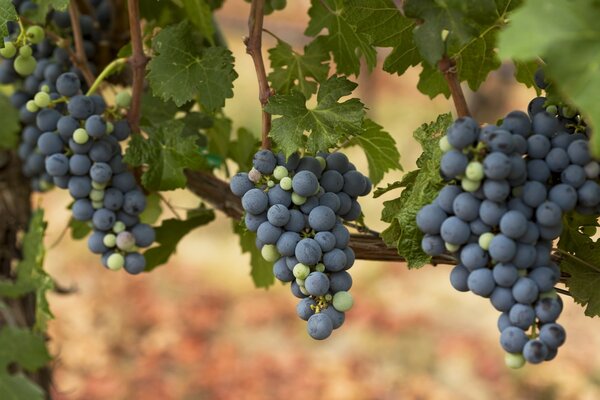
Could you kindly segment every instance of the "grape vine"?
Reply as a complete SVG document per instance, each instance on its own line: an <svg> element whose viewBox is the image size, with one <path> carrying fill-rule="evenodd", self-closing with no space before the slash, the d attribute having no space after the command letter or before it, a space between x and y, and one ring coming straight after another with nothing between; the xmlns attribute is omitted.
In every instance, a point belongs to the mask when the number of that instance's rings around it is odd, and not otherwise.
<svg viewBox="0 0 600 400"><path fill-rule="evenodd" d="M600 8L593 0L574 0L568 5L531 1L469 0L455 4L428 0L310 0L302 49L289 42L269 23L292 4L283 0L247 0L243 8L248 24L243 44L255 71L240 71L218 23L224 0L186 0L181 2L40 0L0 0L0 125L0 178L3 194L12 201L0 202L0 215L8 215L0 232L10 232L0 245L0 346L17 341L21 347L0 357L0 387L12 387L16 398L42 399L50 382L26 380L50 360L43 341L47 321L52 317L45 293L50 290L66 292L43 269L45 223L43 209L31 210L31 190L40 196L56 187L70 194L68 229L74 239L87 238L87 245L105 269L140 274L167 264L185 234L214 220L216 209L231 218L243 252L250 253L250 273L255 286L267 288L277 280L288 284L299 301L296 310L313 339L324 340L342 325L355 300L349 291L354 282L348 271L357 259L407 262L409 269L441 264L452 265L449 282L457 291L470 291L489 300L498 313L499 340L510 368L552 360L566 339L566 330L557 321L567 295L583 306L585 315L600 316L600 291L588 282L598 280L600 245L595 237L600 211L600 142L593 129L600 123L597 41ZM356 78L377 68L399 77L415 67L420 71L416 89L432 98L441 95L452 99L457 119L446 113L416 129L413 136L422 148L415 170L404 172L400 180L379 188L389 171L402 171L400 147L358 96ZM516 80L537 92L527 110L511 112L493 124L479 124L471 115L464 86L476 91L505 59L513 62ZM237 74L252 74L258 85L260 133L241 126L225 105L235 94ZM385 196L381 220L388 224L382 232L371 230L357 198ZM162 193L184 188L198 196L197 206L183 215ZM346 155L348 147L359 147L365 154L369 174L360 173ZM16 323L11 313L29 314L28 324ZM566 48L578 51L565 58Z"/></svg>

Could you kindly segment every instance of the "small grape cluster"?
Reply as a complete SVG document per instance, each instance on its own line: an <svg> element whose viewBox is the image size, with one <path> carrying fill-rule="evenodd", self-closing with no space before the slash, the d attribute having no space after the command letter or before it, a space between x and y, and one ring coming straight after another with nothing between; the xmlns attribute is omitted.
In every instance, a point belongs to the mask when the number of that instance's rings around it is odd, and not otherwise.
<svg viewBox="0 0 600 400"><path fill-rule="evenodd" d="M460 262L450 273L451 286L460 291L469 291L490 299L492 306L502 313L498 322L501 345L506 352L506 365L517 369L527 362L534 364L553 359L566 337L565 329L556 322L564 306L554 287L560 277L560 268L551 259L552 241L559 237L563 230L562 214L575 210L580 213L598 214L600 205L599 164L590 157L587 128L579 115L566 106L550 105L545 97L538 97L529 104L529 114L518 111L509 113L499 126L490 125L480 128L476 121L468 117L457 119L440 141L443 154L440 164L441 174L448 182L432 204L423 207L417 215L416 224L424 234L421 247L428 255L439 255L446 251L456 254Z"/></svg>
<svg viewBox="0 0 600 400"><path fill-rule="evenodd" d="M345 313L353 306L353 299L349 292L353 280L347 271L355 261L354 251L349 247L350 234L343 221L353 221L361 216L361 208L356 198L369 194L372 187L370 180L358 171L343 153L338 152L300 157L296 152L286 159L282 154L275 154L268 150L259 150L254 157L252 170L248 173L238 173L231 179L230 190L241 199L245 214L244 218L247 229L257 233L256 245L267 262L274 262L273 271L276 278L283 282L290 282L293 295L301 299L297 306L297 315L308 322L307 331L312 338L319 340L329 337L334 329L340 328L345 319Z"/></svg>

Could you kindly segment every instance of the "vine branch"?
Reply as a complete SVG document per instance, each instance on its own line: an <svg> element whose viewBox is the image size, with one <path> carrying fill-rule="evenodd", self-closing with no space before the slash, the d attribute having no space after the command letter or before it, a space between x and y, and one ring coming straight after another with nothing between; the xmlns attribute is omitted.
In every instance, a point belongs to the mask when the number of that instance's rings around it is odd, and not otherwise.
<svg viewBox="0 0 600 400"><path fill-rule="evenodd" d="M271 128L271 115L264 110L264 108L273 92L268 83L262 52L262 36L263 28L264 8L265 0L252 0L250 13L248 21L249 36L243 40L246 47L246 51L251 57L255 67L259 88L259 99L262 109L262 149L269 149L271 145L268 135Z"/></svg>
<svg viewBox="0 0 600 400"><path fill-rule="evenodd" d="M133 131L139 132L139 121L141 113L141 99L143 91L145 67L148 61L143 48L143 40L141 31L139 7L139 0L127 0L128 8L130 35L132 47L132 55L130 58L130 63L133 75L132 86L132 100L130 109L128 113L128 119Z"/></svg>
<svg viewBox="0 0 600 400"><path fill-rule="evenodd" d="M80 15L78 7L75 2L70 2L68 8L73 34L73 38L75 46L75 52L70 51L69 55L72 61L81 71L88 86L92 86L95 80L93 75L89 68L84 45L80 22Z"/></svg>
<svg viewBox="0 0 600 400"><path fill-rule="evenodd" d="M446 55L439 61L438 66L448 84L458 117L470 116L470 114L463 91L462 90L456 71L456 67L455 62Z"/></svg>

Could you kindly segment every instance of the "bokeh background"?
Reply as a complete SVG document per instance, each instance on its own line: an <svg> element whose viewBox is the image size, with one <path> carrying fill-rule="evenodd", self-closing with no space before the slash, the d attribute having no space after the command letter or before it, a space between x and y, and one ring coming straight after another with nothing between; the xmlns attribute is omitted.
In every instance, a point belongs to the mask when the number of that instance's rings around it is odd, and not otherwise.
<svg viewBox="0 0 600 400"><path fill-rule="evenodd" d="M561 321L568 329L568 340L553 362L512 372L505 367L496 324L498 314L485 299L452 290L448 282L449 266L409 271L404 264L358 261L353 269L355 306L348 314L345 325L326 341L318 342L307 337L305 323L295 316L295 300L287 286L277 284L268 290L255 289L249 275L249 256L242 255L228 220L221 215L210 226L197 229L180 243L177 253L166 266L139 276L107 272L83 242L73 242L68 236L59 241L68 219L68 194L58 190L35 200L47 208L48 227L46 267L62 286L75 286L78 290L69 296L51 295L50 300L56 319L50 324L51 350L55 357L55 399L288 399L479 399L600 399L600 338L598 321L583 316L582 309L567 298ZM453 108L451 102L443 98L430 99L416 91L419 70L413 69L400 78L377 70L360 75L357 94L369 107L369 115L395 136L405 170L413 169L420 150L411 135L416 127ZM236 124L259 132L260 120L255 72L242 44L249 5L241 0L231 0L216 16L236 58L235 98L227 102L226 112ZM511 109L525 109L534 92L514 83L510 65L493 74L478 93L467 93L473 110L481 122L492 122ZM288 1L288 9L265 18L265 26L301 50L307 39L303 36L308 1ZM386 228L379 220L382 199L362 201L369 227L379 230ZM196 206L199 200L185 190L166 194L173 206L183 209ZM360 150L350 150L352 160L366 172L366 160ZM401 171L388 175L384 184L401 178ZM265 35L265 47L273 47L274 41ZM168 210L163 217L172 218Z"/></svg>

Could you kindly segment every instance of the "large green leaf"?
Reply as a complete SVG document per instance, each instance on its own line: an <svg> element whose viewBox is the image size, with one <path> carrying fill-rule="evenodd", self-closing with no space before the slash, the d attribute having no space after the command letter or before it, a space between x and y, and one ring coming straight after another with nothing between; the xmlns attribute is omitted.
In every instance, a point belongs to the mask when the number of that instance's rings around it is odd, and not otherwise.
<svg viewBox="0 0 600 400"><path fill-rule="evenodd" d="M328 62L330 57L327 52L322 49L318 41L312 42L304 48L304 55L294 51L288 43L278 40L276 47L269 49L269 56L272 70L268 77L272 87L277 94L289 94L291 90L295 89L301 92L306 98L310 98L312 94L317 92L318 83L326 80L329 70Z"/></svg>
<svg viewBox="0 0 600 400"><path fill-rule="evenodd" d="M381 235L387 245L397 247L398 253L407 260L409 268L420 268L432 259L421 250L421 242L423 235L417 227L415 221L417 212L425 205L432 202L443 185L442 179L439 174L439 164L441 153L438 144L439 140L444 134L452 119L451 114L444 114L439 116L435 122L423 125L415 131L414 137L421 144L423 151L417 162L418 170L407 173L400 183L392 186L391 188L404 187L398 198L384 202L384 209L382 213L382 220L391 224Z"/></svg>
<svg viewBox="0 0 600 400"><path fill-rule="evenodd" d="M333 77L321 84L317 97L317 106L308 110L306 106L306 98L300 92L293 92L287 95L276 95L270 98L265 110L274 115L280 115L281 117L274 119L270 135L285 154L289 155L301 148L305 148L312 153L334 147L344 137L360 134L365 113L363 104L355 98L340 102L340 98L350 95L357 85L343 77Z"/></svg>
<svg viewBox="0 0 600 400"><path fill-rule="evenodd" d="M182 0L184 10L189 19L203 36L207 40L209 41L211 45L214 45L214 27L212 19L212 11L210 5L204 0Z"/></svg>
<svg viewBox="0 0 600 400"><path fill-rule="evenodd" d="M144 128L149 132L149 138L144 138L140 135L133 136L124 159L127 163L133 166L146 166L147 170L142 174L142 183L148 190L172 190L185 187L186 181L184 169L199 169L206 165L196 141L198 138L184 134L185 123L180 120L172 120L153 127Z"/></svg>
<svg viewBox="0 0 600 400"><path fill-rule="evenodd" d="M153 39L153 48L156 53L148 65L148 80L154 94L165 100L172 99L176 105L180 106L197 97L204 108L210 111L223 107L226 99L233 96L233 81L238 77L233 68L234 59L230 51L222 47L215 47L203 48L199 37L188 21L184 21L179 24L164 29Z"/></svg>
<svg viewBox="0 0 600 400"><path fill-rule="evenodd" d="M500 55L506 58L510 57L522 60L533 60L540 56L546 63L545 72L561 94L579 109L594 128L600 129L600 103L598 99L600 92L600 23L600 2L593 0L571 0L567 2L529 0L513 14L510 25L500 36L499 47ZM592 138L592 148L596 156L600 155L600 135L595 134Z"/></svg>
<svg viewBox="0 0 600 400"><path fill-rule="evenodd" d="M348 5L344 0L312 0L309 11L310 21L305 33L309 36L317 36L324 30L328 30L328 34L319 38L324 48L332 53L337 66L337 72L343 74L351 74L358 75L360 71L360 57L364 56L367 66L372 70L376 64L376 53L371 43L372 39L368 34L358 32L355 25L351 23L346 12Z"/></svg>

